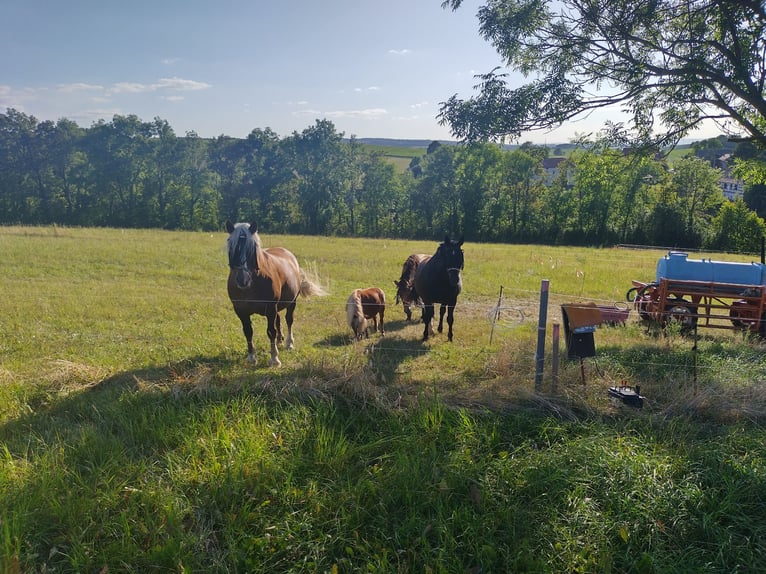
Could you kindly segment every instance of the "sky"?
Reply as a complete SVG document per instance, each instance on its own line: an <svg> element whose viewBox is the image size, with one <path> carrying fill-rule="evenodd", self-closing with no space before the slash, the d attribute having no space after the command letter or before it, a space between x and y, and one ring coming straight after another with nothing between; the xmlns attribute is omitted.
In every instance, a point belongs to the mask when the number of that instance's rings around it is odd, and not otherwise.
<svg viewBox="0 0 766 574"><path fill-rule="evenodd" d="M441 0L249 0L2 0L0 7L0 113L12 108L43 121L67 118L85 127L117 115L135 115L145 122L158 117L167 121L178 136L194 130L200 137L246 137L252 130L269 128L282 137L306 130L318 120L329 120L345 137L441 140L454 140L448 126L441 126L436 118L440 104L455 94L464 99L475 94L476 76L503 64L499 55L479 34L476 13L481 0L468 0L455 12L441 7ZM605 110L551 132L527 132L518 141L542 144L565 143L576 135L597 132L606 120L623 121L618 110ZM512 72L510 79L521 84L525 78ZM695 136L710 137L717 135L695 132Z"/></svg>

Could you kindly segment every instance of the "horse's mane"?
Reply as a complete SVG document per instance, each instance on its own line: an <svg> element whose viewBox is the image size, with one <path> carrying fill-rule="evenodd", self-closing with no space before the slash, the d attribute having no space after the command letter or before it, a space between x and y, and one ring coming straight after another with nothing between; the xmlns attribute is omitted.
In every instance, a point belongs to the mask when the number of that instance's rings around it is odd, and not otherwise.
<svg viewBox="0 0 766 574"><path fill-rule="evenodd" d="M251 224L245 223L237 223L234 227L234 229L227 240L227 244L229 256L231 258L237 247L240 234L237 232L243 228L247 228L247 237L252 239L252 242L249 238L246 245L245 244L246 254L248 259L252 256L256 250L262 249L262 245L260 237L257 231L251 233L249 229Z"/></svg>
<svg viewBox="0 0 766 574"><path fill-rule="evenodd" d="M403 266L400 281L408 281L413 279L416 270L419 264L423 257L423 255L419 254L411 254L406 260Z"/></svg>
<svg viewBox="0 0 766 574"><path fill-rule="evenodd" d="M346 309L347 311L347 320L350 327L351 327L355 334L358 334L359 330L363 330L366 326L366 321L363 310L361 295L359 289L357 289L352 292L347 301Z"/></svg>

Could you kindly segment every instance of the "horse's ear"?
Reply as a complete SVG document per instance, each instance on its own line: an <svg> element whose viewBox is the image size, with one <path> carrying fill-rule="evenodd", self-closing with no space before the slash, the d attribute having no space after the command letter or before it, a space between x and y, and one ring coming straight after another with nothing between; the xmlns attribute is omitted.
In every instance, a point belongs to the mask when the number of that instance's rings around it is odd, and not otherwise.
<svg viewBox="0 0 766 574"><path fill-rule="evenodd" d="M393 281L393 282L396 287L399 287L399 284L400 282L396 280Z"/></svg>
<svg viewBox="0 0 766 574"><path fill-rule="evenodd" d="M257 233L258 227L257 222L253 221L254 222L251 222L249 229L250 233L253 234Z"/></svg>
<svg viewBox="0 0 766 574"><path fill-rule="evenodd" d="M225 228L228 233L232 233L234 229L234 225L231 221L227 219L225 223Z"/></svg>
<svg viewBox="0 0 766 574"><path fill-rule="evenodd" d="M446 244L450 243L450 239L449 234L445 234L445 236L444 243Z"/></svg>
<svg viewBox="0 0 766 574"><path fill-rule="evenodd" d="M458 245L459 247L463 245L464 241L464 237L465 236L461 235L459 241L458 240Z"/></svg>

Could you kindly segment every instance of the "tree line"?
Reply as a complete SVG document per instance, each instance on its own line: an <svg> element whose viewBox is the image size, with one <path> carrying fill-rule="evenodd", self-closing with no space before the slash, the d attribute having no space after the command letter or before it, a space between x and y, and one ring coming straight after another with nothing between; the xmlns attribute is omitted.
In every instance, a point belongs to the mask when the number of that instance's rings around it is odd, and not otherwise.
<svg viewBox="0 0 766 574"><path fill-rule="evenodd" d="M0 224L136 227L193 230L219 230L224 220L255 221L268 233L436 239L447 233L462 234L470 241L595 245L630 243L757 252L764 229L763 185L749 186L744 201L726 201L719 185L721 172L694 154L676 161L671 167L649 155L618 150L600 141L581 141L574 152L560 164L555 178L542 167L550 149L527 143L511 150L492 143L441 145L435 141L403 171L381 153L339 133L331 121L319 120L304 130L281 138L269 128L252 130L246 138L202 138L192 131L178 137L167 121L159 118L146 122L133 115L113 117L84 129L68 119L42 121L11 108L0 116ZM758 153L741 143L734 156Z"/></svg>

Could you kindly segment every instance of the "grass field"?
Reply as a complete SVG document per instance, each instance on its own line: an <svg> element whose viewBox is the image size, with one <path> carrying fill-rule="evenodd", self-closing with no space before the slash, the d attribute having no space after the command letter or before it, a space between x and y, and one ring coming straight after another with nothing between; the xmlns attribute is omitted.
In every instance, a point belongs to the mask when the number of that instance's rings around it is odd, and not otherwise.
<svg viewBox="0 0 766 574"><path fill-rule="evenodd" d="M225 235L136 230L0 227L0 361L0 567L5 572L753 572L766 569L764 343L730 331L703 332L695 341L672 329L663 334L646 328L633 315L626 326L596 330L597 356L580 364L562 357L557 388L553 390L550 327L561 320L560 304L574 302L621 303L632 279L652 279L659 251L465 244L464 289L456 311L454 343L442 335L421 344L422 325L407 322L390 300L386 333L355 344L345 323L345 300L353 288L379 285L392 297L402 262L411 252L433 253L438 242L271 236L261 224L263 244L287 246L331 294L297 303L295 351L281 351L282 368L269 368L264 319L254 318L257 364L246 363L244 337L226 295ZM540 392L533 392L541 280L551 281L544 377ZM622 382L640 385L647 402L641 412L609 401L606 388Z"/></svg>

